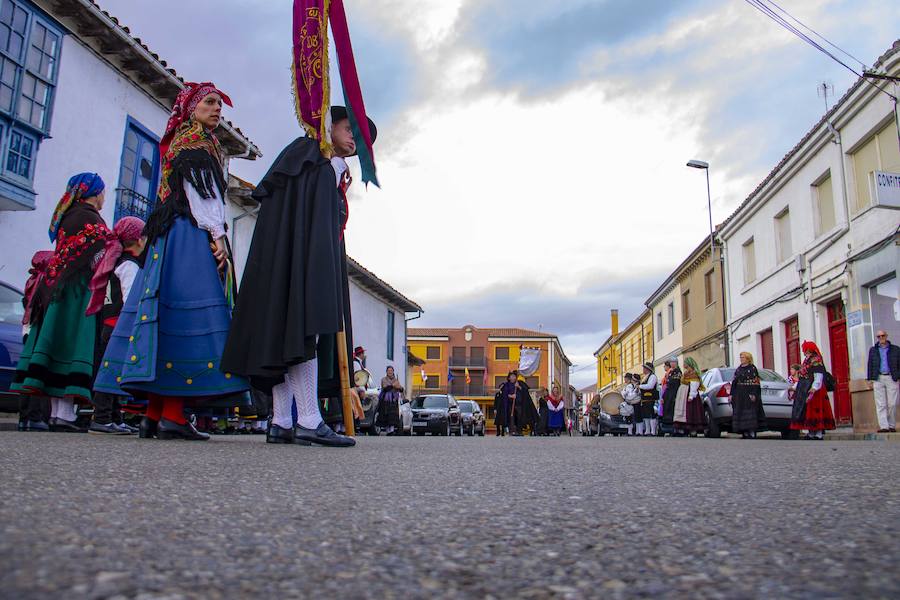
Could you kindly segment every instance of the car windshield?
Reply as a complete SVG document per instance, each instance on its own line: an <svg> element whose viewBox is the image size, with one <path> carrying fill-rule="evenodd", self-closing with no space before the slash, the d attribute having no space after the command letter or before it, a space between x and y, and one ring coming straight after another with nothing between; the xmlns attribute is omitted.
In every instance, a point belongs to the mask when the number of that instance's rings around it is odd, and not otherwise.
<svg viewBox="0 0 900 600"><path fill-rule="evenodd" d="M430 395L428 396L420 396L415 399L412 404L412 408L423 409L444 409L449 408L449 400L447 396Z"/></svg>
<svg viewBox="0 0 900 600"><path fill-rule="evenodd" d="M768 369L758 368L760 380L766 382L770 382L785 383L786 381L782 376L774 371ZM728 368L724 369L719 369L721 380L728 382L733 381L734 374L736 370L735 368Z"/></svg>
<svg viewBox="0 0 900 600"><path fill-rule="evenodd" d="M15 325L21 326L24 313L24 308L22 302L22 294L4 285L0 285L0 322Z"/></svg>
<svg viewBox="0 0 900 600"><path fill-rule="evenodd" d="M460 401L459 404L460 411L467 414L475 413L475 403L471 401Z"/></svg>

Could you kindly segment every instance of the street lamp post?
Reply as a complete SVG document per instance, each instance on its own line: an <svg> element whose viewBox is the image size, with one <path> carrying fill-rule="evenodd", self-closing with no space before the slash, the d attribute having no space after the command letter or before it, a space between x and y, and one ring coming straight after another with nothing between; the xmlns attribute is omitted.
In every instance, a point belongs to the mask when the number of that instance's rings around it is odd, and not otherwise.
<svg viewBox="0 0 900 600"><path fill-rule="evenodd" d="M723 319L725 323L724 351L726 367L730 365L729 334L727 319L728 318L726 284L724 272L724 253L720 251L719 261L720 263L720 275L722 291ZM712 215L710 186L709 177L709 163L695 159L687 161L686 166L693 168L704 170L706 175L709 219L710 235L710 260L715 261L714 250L714 232Z"/></svg>
<svg viewBox="0 0 900 600"><path fill-rule="evenodd" d="M711 198L709 176L709 165L707 162L694 159L687 161L686 166L693 168L701 169L705 171L706 177L708 197L709 229L710 233L710 244L711 260L714 260L714 234L712 214L711 203Z"/></svg>

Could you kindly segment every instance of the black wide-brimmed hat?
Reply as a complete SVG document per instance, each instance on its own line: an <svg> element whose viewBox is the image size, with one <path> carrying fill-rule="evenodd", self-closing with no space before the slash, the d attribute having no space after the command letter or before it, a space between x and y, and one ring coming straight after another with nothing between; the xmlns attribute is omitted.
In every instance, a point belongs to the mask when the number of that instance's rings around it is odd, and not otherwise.
<svg viewBox="0 0 900 600"><path fill-rule="evenodd" d="M652 372L655 370L652 363L650 362L646 362L643 364L643 368Z"/></svg>
<svg viewBox="0 0 900 600"><path fill-rule="evenodd" d="M348 112L345 106L336 105L331 107L331 120L333 124L341 120L348 118ZM371 137L371 141L374 145L377 135L377 129L373 120L367 116L368 125ZM357 153L355 151L353 155Z"/></svg>

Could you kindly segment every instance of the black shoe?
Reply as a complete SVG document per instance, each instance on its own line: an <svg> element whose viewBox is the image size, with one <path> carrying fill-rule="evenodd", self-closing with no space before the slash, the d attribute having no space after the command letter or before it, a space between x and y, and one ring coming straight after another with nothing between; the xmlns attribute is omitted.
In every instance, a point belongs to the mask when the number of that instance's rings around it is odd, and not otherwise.
<svg viewBox="0 0 900 600"><path fill-rule="evenodd" d="M266 442L274 444L293 444L295 440L294 437L294 428L283 428L273 423L269 427L267 433Z"/></svg>
<svg viewBox="0 0 900 600"><path fill-rule="evenodd" d="M23 422L24 426L23 431L36 432L49 432L50 430L49 426L46 422L42 421L35 421L27 420Z"/></svg>
<svg viewBox="0 0 900 600"><path fill-rule="evenodd" d="M124 422L122 422L117 424L120 430L129 434L135 434L139 433L139 428L130 425Z"/></svg>
<svg viewBox="0 0 900 600"><path fill-rule="evenodd" d="M306 428L299 425L295 426L295 443L313 443L325 446L334 447L351 447L356 445L356 439L335 433L328 425L323 422L315 430Z"/></svg>
<svg viewBox="0 0 900 600"><path fill-rule="evenodd" d="M152 420L145 416L142 418L139 429L139 438L144 439L152 439L157 437L158 431L158 421Z"/></svg>
<svg viewBox="0 0 900 600"><path fill-rule="evenodd" d="M50 419L49 430L53 432L78 433L85 433L86 430L77 426L76 421L68 421L59 417Z"/></svg>
<svg viewBox="0 0 900 600"><path fill-rule="evenodd" d="M191 423L187 422L181 425L163 418L158 422L158 439L163 440L178 439L196 441L205 441L209 440L209 434L199 432Z"/></svg>
<svg viewBox="0 0 900 600"><path fill-rule="evenodd" d="M121 435L129 435L130 433L121 429L118 425L113 423L103 424L92 421L88 429L89 434Z"/></svg>

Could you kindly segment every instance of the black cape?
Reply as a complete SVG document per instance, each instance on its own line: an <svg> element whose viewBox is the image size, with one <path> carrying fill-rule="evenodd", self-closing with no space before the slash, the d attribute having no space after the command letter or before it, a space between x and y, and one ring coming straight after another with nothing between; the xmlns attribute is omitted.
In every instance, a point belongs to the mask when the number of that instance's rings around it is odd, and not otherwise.
<svg viewBox="0 0 900 600"><path fill-rule="evenodd" d="M252 195L261 204L221 364L222 370L251 378L254 388L268 390L281 381L288 367L320 356L319 366L320 388L327 387L329 397L339 382L335 361L336 353L335 334L346 328L348 346L352 348L346 257L342 236L340 199L334 170L313 139L303 137L295 139L279 155Z"/></svg>
<svg viewBox="0 0 900 600"><path fill-rule="evenodd" d="M662 423L666 425L674 425L674 413L677 394L681 384L682 372L679 367L673 367L669 372L666 381L666 389L663 398L663 410Z"/></svg>

